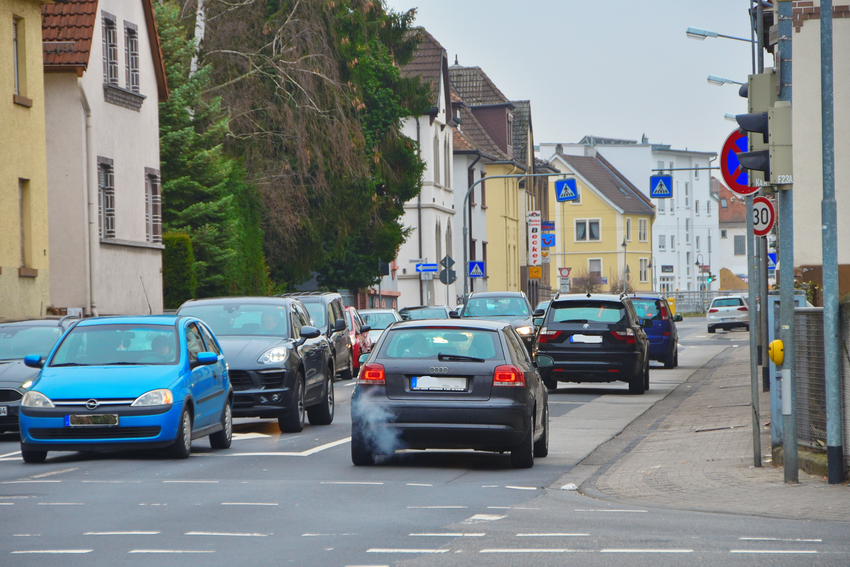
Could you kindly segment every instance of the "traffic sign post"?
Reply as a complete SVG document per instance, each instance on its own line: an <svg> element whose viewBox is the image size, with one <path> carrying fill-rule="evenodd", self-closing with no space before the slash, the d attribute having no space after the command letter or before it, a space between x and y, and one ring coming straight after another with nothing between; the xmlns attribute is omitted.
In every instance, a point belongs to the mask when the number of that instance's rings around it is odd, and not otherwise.
<svg viewBox="0 0 850 567"><path fill-rule="evenodd" d="M749 150L748 143L748 137L738 130L734 130L729 136L725 142L722 149L720 159L720 167L723 178L730 190L739 195L744 196L757 192L759 187L749 187L749 174L742 166L737 157L738 154Z"/></svg>
<svg viewBox="0 0 850 567"><path fill-rule="evenodd" d="M576 200L578 199L578 193L576 179L563 179L555 182L555 190L556 200L559 202L564 202Z"/></svg>
<svg viewBox="0 0 850 567"><path fill-rule="evenodd" d="M774 225L776 216L775 209L771 201L767 197L759 196L753 199L753 232L755 236L764 237L770 232Z"/></svg>
<svg viewBox="0 0 850 567"><path fill-rule="evenodd" d="M672 176L666 175L650 176L650 198L672 198Z"/></svg>

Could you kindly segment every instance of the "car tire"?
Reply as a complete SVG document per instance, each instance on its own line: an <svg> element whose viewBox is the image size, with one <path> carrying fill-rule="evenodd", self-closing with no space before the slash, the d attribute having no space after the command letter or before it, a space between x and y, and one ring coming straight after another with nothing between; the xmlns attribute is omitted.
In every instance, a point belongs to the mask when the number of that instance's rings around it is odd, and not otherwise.
<svg viewBox="0 0 850 567"><path fill-rule="evenodd" d="M334 391L334 381L329 377L325 382L325 386L322 393L322 398L318 404L307 408L307 412L309 420L312 425L329 425L333 422L335 406Z"/></svg>
<svg viewBox="0 0 850 567"><path fill-rule="evenodd" d="M209 437L210 446L214 449L226 449L230 448L232 441L232 410L230 400L227 400L222 411L222 430L212 434Z"/></svg>
<svg viewBox="0 0 850 567"><path fill-rule="evenodd" d="M24 449L22 446L21 452L24 462L29 463L43 463L46 459L47 451L30 450Z"/></svg>
<svg viewBox="0 0 850 567"><path fill-rule="evenodd" d="M707 329L709 334L714 334L716 330L714 327L710 326L709 325Z"/></svg>
<svg viewBox="0 0 850 567"><path fill-rule="evenodd" d="M677 353L678 349L678 345L674 343L672 346L671 350L664 358L663 363L665 369L670 369L676 366Z"/></svg>
<svg viewBox="0 0 850 567"><path fill-rule="evenodd" d="M350 380L354 377L353 362L351 359L351 355L349 355L349 360L346 368L343 369L340 373L340 380Z"/></svg>
<svg viewBox="0 0 850 567"><path fill-rule="evenodd" d="M543 382L546 388L551 392L556 390L558 386L558 382L556 379L546 378L548 379L543 379Z"/></svg>
<svg viewBox="0 0 850 567"><path fill-rule="evenodd" d="M170 456L175 459L187 459L191 452L192 430L192 421L191 414L188 408L184 408L180 420L176 437L174 442L169 448Z"/></svg>
<svg viewBox="0 0 850 567"><path fill-rule="evenodd" d="M519 446L515 447L511 450L511 464L513 468L521 469L522 468L532 468L534 463L534 445L533 441L534 433L534 418L532 417L530 421L531 422L526 436Z"/></svg>
<svg viewBox="0 0 850 567"><path fill-rule="evenodd" d="M351 443L351 455L352 463L356 466L370 466L375 464L376 455L375 454L370 447L362 433L356 431L352 428Z"/></svg>
<svg viewBox="0 0 850 567"><path fill-rule="evenodd" d="M644 392L649 391L650 387L650 367L649 363L647 363L644 374Z"/></svg>
<svg viewBox="0 0 850 567"><path fill-rule="evenodd" d="M538 441L534 442L533 455L536 458L548 457L549 447L549 417L548 404L544 409L543 422L543 433Z"/></svg>
<svg viewBox="0 0 850 567"><path fill-rule="evenodd" d="M678 343L677 345L674 356L674 368L678 367L679 363L678 362Z"/></svg>
<svg viewBox="0 0 850 567"><path fill-rule="evenodd" d="M645 377L646 371L638 373L629 380L629 390L630 394L636 395L640 395L644 394L645 390Z"/></svg>
<svg viewBox="0 0 850 567"><path fill-rule="evenodd" d="M295 433L303 431L305 421L305 402L304 381L302 375L299 370L295 380L294 394L292 400L292 404L287 414L278 418L279 427L282 432Z"/></svg>
<svg viewBox="0 0 850 567"><path fill-rule="evenodd" d="M748 332L749 332L750 328L748 324L746 327L745 325L745 331Z"/></svg>

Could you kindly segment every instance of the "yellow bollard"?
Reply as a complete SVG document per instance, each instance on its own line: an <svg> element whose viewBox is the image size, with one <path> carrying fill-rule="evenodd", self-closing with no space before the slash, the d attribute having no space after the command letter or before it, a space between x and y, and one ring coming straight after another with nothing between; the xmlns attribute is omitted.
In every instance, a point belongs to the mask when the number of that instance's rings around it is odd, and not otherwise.
<svg viewBox="0 0 850 567"><path fill-rule="evenodd" d="M777 339L773 341L769 344L768 356L775 365L780 366L783 364L784 358L784 345L782 341Z"/></svg>

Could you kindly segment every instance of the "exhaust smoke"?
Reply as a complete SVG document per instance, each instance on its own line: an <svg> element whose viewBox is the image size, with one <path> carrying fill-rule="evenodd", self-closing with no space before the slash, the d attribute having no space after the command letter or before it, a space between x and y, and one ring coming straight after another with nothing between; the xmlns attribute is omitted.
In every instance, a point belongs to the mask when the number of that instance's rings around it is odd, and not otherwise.
<svg viewBox="0 0 850 567"><path fill-rule="evenodd" d="M361 435L367 447L377 455L392 455L396 450L404 448L398 433L394 428L385 426L395 420L395 415L383 408L374 399L374 395L368 391L364 393L362 389L359 394L351 403L351 415L353 427L353 434Z"/></svg>

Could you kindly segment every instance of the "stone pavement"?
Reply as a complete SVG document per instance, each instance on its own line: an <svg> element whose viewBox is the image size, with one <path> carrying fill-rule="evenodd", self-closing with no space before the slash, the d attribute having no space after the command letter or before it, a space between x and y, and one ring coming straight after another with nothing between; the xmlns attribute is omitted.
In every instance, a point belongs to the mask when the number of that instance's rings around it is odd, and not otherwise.
<svg viewBox="0 0 850 567"><path fill-rule="evenodd" d="M769 393L760 393L761 439L763 467L754 468L749 360L747 348L730 348L717 357L705 368L696 372L666 399L667 407L661 415L646 415L643 429L629 437L627 429L614 455L603 450L594 463L594 455L590 455L583 464L587 471L596 471L580 485L580 491L588 496L638 505L765 516L840 521L850 521L850 487L847 482L830 486L825 479L799 471L799 484L784 484L784 469L773 466L771 456Z"/></svg>

